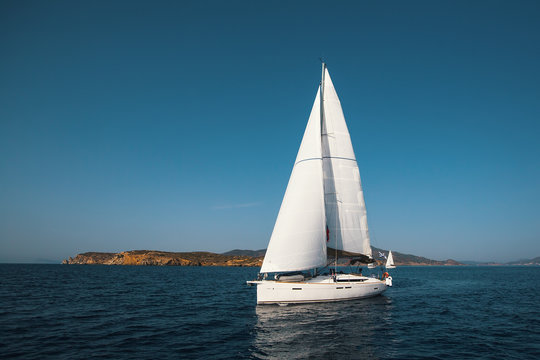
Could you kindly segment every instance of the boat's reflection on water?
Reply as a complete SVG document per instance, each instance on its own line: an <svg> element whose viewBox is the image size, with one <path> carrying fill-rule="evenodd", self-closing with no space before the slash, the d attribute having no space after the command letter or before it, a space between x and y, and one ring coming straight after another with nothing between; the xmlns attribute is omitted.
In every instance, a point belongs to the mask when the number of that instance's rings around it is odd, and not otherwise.
<svg viewBox="0 0 540 360"><path fill-rule="evenodd" d="M339 358L357 359L368 358L372 359L392 357L385 348L385 338L391 330L392 304L391 299L384 296L378 296L373 298L339 302L291 305L284 307L273 305L260 305L256 307L257 322L254 329L254 338L250 355L255 358L288 358L324 358L328 359Z"/></svg>

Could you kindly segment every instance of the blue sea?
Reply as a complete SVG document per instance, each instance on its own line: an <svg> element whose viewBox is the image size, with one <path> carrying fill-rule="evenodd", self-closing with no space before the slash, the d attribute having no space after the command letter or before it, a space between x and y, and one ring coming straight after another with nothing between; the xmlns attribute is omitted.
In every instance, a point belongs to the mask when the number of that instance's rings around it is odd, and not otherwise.
<svg viewBox="0 0 540 360"><path fill-rule="evenodd" d="M73 265L20 265L0 264L0 357L27 359L76 359L99 358L126 359L426 359L540 359L540 267L400 267L392 271L395 285L381 296L365 300L280 307L274 305L256 306L256 288L246 286L245 281L255 279L257 268L194 267L148 267Z"/></svg>

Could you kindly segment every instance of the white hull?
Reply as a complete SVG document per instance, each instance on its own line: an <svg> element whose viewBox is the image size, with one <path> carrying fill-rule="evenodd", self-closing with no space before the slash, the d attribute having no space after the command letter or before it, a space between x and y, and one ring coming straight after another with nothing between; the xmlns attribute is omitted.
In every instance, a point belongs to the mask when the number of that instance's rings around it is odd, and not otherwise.
<svg viewBox="0 0 540 360"><path fill-rule="evenodd" d="M335 279L330 276L320 276L308 280L296 282L277 281L273 280L249 281L248 283L257 285L257 304L284 304L297 303L326 302L350 300L375 296L380 294L386 290L387 286L385 282L374 278L370 278L362 276L349 274L341 274Z"/></svg>
<svg viewBox="0 0 540 360"><path fill-rule="evenodd" d="M397 267L393 265L389 265L385 267L388 269L393 269Z"/></svg>

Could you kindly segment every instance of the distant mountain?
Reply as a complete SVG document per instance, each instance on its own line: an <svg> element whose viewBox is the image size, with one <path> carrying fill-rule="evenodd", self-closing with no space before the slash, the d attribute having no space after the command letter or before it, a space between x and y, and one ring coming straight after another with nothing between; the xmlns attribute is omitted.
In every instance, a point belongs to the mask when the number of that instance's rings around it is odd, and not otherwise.
<svg viewBox="0 0 540 360"><path fill-rule="evenodd" d="M495 262L484 262L468 260L466 261L462 260L459 262L461 262L466 265L473 266L499 266L508 265L507 263Z"/></svg>
<svg viewBox="0 0 540 360"><path fill-rule="evenodd" d="M467 265L484 266L501 266L508 265L531 266L539 266L540 264L540 257L535 257L537 258L529 259L523 259L515 261L507 262L508 263L494 262L490 262L468 261L461 261L462 263Z"/></svg>
<svg viewBox="0 0 540 360"><path fill-rule="evenodd" d="M392 251L394 262L396 266L400 266L409 265L413 266L426 265L434 265L438 266L443 265L462 265L464 264L452 259L443 260L443 261L434 260L419 256ZM380 261L385 262L389 251L377 248L372 246L372 254L375 259ZM384 256L380 256L381 252Z"/></svg>
<svg viewBox="0 0 540 360"><path fill-rule="evenodd" d="M509 265L521 265L532 266L536 266L540 265L540 257L536 257L532 259L524 259L512 262L506 263Z"/></svg>
<svg viewBox="0 0 540 360"><path fill-rule="evenodd" d="M266 252L266 249L254 250L247 250L236 249L223 253L222 254L222 255L233 256L243 256L260 257L264 257Z"/></svg>

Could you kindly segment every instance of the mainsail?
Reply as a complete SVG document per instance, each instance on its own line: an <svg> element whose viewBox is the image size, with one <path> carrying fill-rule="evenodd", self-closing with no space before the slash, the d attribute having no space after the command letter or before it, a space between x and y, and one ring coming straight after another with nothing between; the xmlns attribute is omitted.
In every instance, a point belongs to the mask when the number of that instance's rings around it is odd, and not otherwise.
<svg viewBox="0 0 540 360"><path fill-rule="evenodd" d="M311 269L326 265L327 253L336 249L341 254L351 256L364 255L371 257L371 251L365 206L359 171L348 130L338 97L326 68L323 63L323 76L288 184L261 269L260 273L297 271ZM329 233L329 240L327 249L327 229Z"/></svg>
<svg viewBox="0 0 540 360"><path fill-rule="evenodd" d="M322 133L322 147L326 216L327 221L330 232L330 242L327 246L338 249L338 254L351 255L363 254L371 257L371 251L365 202L361 185L360 175L348 129L346 124L341 105L328 71L325 69L324 79L323 102L324 115Z"/></svg>

